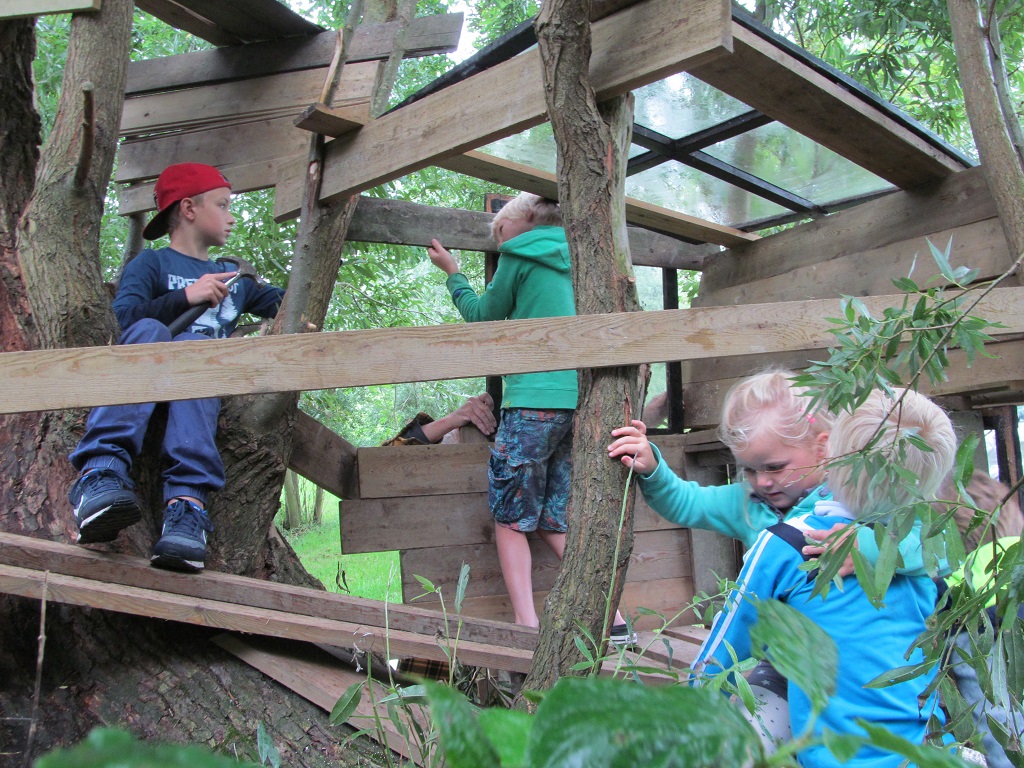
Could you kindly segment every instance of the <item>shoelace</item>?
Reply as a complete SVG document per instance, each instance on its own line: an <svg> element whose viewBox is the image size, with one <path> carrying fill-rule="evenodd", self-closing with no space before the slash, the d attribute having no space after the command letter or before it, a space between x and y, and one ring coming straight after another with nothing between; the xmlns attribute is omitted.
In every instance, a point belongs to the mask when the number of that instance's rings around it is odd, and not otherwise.
<svg viewBox="0 0 1024 768"><path fill-rule="evenodd" d="M180 500L168 506L164 519L165 531L183 535L193 538L200 538L200 531L212 532L214 528L207 514L195 508L188 501Z"/></svg>
<svg viewBox="0 0 1024 768"><path fill-rule="evenodd" d="M112 470L108 469L101 469L89 473L86 477L82 487L84 492L88 488L88 493L93 495L110 491L117 491L126 488L130 489L133 487L131 483L127 483Z"/></svg>

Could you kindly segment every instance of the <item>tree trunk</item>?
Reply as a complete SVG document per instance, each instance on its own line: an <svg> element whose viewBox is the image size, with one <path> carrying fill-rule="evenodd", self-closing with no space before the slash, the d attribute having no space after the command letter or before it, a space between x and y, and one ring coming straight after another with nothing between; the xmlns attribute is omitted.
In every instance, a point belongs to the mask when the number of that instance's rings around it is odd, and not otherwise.
<svg viewBox="0 0 1024 768"><path fill-rule="evenodd" d="M955 50L968 117L988 185L999 213L1000 220L1012 257L1018 261L1024 254L1024 162L1011 136L1010 124L1017 121L1012 111L1007 115L1000 106L999 90L1006 87L1005 74L1000 70L998 76L993 72L992 61L1001 61L1002 51L993 49L992 40L998 44L999 36L996 29L990 38L988 26L997 24L995 17L985 22L977 0L948 0ZM1024 283L1024 275L1017 264L1017 280ZM1020 134L1019 125L1015 125L1013 135Z"/></svg>
<svg viewBox="0 0 1024 768"><path fill-rule="evenodd" d="M572 256L573 284L579 315L640 310L629 256L624 206L624 182L632 119L632 96L619 97L599 106L589 80L591 6L589 0L546 0L535 24L544 68L547 104L558 149L559 197ZM626 490L626 471L621 463L608 460L605 450L612 429L640 416L646 371L635 367L580 371L580 396L574 424L572 492L565 555L541 621L540 637L526 688L547 689L561 676L575 674L570 668L582 658L573 641L583 627L595 637L605 636L620 594L632 547L633 493L628 496L623 524L620 530L620 510Z"/></svg>
<svg viewBox="0 0 1024 768"><path fill-rule="evenodd" d="M315 489L315 495L313 509L313 524L317 526L321 525L323 522L323 515L325 498L325 494L324 490L321 486L317 485Z"/></svg>
<svg viewBox="0 0 1024 768"><path fill-rule="evenodd" d="M302 526L302 502L297 475L289 469L286 473L284 486L285 496L285 524L284 526L286 530L294 530Z"/></svg>

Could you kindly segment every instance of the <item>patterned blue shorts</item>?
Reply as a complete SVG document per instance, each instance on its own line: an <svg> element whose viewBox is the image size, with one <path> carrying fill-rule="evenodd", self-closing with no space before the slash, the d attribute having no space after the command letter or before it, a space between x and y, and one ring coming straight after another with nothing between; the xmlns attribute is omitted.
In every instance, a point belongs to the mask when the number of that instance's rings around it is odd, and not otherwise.
<svg viewBox="0 0 1024 768"><path fill-rule="evenodd" d="M535 409L503 409L488 467L490 508L497 524L526 533L539 529L557 532L566 532L566 510L570 493L573 409L533 410Z"/></svg>

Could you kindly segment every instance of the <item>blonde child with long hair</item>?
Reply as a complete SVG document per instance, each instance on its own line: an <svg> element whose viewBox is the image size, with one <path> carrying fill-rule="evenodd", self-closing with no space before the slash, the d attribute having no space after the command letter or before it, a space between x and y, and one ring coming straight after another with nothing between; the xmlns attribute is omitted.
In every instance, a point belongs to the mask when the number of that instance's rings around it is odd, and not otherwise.
<svg viewBox="0 0 1024 768"><path fill-rule="evenodd" d="M663 460L659 449L647 439L645 423L634 420L630 426L613 429L614 440L608 447L608 455L632 467L638 476L638 485L648 504L663 517L682 526L712 530L738 539L748 548L765 528L795 516L812 512L815 504L833 498L826 481L825 461L827 444L834 417L823 408L809 413L807 390L794 385L792 371L774 369L750 376L736 383L725 396L719 430L720 439L731 451L742 476L741 482L718 486L706 486L679 478ZM899 546L904 565L898 573L926 573L918 526ZM857 547L872 564L877 561L878 549L873 532L865 527L858 532ZM810 547L807 554L815 554L820 548ZM945 563L934 563L933 568L943 568Z"/></svg>

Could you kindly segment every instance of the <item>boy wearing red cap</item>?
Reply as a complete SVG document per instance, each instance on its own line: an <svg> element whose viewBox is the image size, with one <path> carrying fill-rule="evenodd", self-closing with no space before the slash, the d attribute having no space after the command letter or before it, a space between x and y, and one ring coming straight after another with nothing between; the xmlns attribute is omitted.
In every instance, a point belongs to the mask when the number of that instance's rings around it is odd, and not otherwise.
<svg viewBox="0 0 1024 768"><path fill-rule="evenodd" d="M122 330L121 345L229 337L243 312L274 318L285 291L246 280L225 284L235 273L224 264L210 259L209 248L225 244L235 220L230 211L231 184L216 168L195 162L169 166L159 177L154 191L158 212L143 231L151 241L170 233L169 247L144 250L126 265L112 306ZM224 468L215 443L220 402L218 398L168 402L166 428L162 444L165 507L162 533L151 558L155 566L196 572L204 567L207 534L214 529L205 511L208 494L224 486ZM140 450L155 403L98 407L90 413L84 437L69 459L82 474L69 493L79 531L79 544L113 541L120 530L141 519L141 508L128 473ZM187 330L172 337L168 326L178 317L199 304L209 307Z"/></svg>

